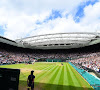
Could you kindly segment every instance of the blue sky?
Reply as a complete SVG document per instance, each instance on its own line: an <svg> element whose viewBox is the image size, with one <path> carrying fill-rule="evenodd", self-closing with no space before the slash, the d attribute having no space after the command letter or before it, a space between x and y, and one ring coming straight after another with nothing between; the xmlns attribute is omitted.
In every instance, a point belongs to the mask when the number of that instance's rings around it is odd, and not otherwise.
<svg viewBox="0 0 100 90"><path fill-rule="evenodd" d="M49 16L48 16L41 22L42 21L37 21L36 24L40 24L48 22L48 21L53 20L57 18L62 18L61 11L59 10L52 10Z"/></svg>
<svg viewBox="0 0 100 90"><path fill-rule="evenodd" d="M89 1L85 1L87 2L82 3L78 6L77 11L75 14L74 19L75 22L80 22L80 20L83 16L84 18L84 9L86 6L93 5L99 1L97 0L91 0L93 1L90 0Z"/></svg>
<svg viewBox="0 0 100 90"><path fill-rule="evenodd" d="M2 26L0 26L0 35L3 36L4 34L4 30Z"/></svg>
<svg viewBox="0 0 100 90"><path fill-rule="evenodd" d="M15 39L27 37L36 35L52 33L58 33L63 32L61 33L72 32L93 32L98 31L99 33L100 27L100 0L70 0L72 1L66 0L58 0L58 2L56 2L56 0L17 0L1 0L0 3L0 35L8 38L11 39L15 40Z"/></svg>

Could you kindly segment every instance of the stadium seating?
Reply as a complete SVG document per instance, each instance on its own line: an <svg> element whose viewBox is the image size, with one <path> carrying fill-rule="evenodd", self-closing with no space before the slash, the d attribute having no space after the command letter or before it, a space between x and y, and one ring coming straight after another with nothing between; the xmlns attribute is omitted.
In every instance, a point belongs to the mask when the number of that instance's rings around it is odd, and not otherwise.
<svg viewBox="0 0 100 90"><path fill-rule="evenodd" d="M88 72L81 68L79 68L70 62L68 63L82 76L83 76L84 79L96 90L100 90L100 79L88 73Z"/></svg>

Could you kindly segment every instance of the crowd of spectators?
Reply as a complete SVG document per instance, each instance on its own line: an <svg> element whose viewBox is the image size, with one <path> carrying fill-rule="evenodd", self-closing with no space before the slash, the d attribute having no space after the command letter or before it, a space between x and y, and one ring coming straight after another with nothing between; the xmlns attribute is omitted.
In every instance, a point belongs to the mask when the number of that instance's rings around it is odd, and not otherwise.
<svg viewBox="0 0 100 90"><path fill-rule="evenodd" d="M65 61L70 60L70 62L78 64L81 64L82 66L90 68L96 71L100 72L100 52L99 45L94 46L85 48L83 49L79 49L75 50L77 49L69 50L59 50L55 51L54 49L54 51L44 50L45 51L41 50L28 50L28 49L26 50L21 48L13 47L9 45L1 44L0 42L0 64L7 64L22 63L28 63L30 61L37 61L42 58L43 59L64 59Z"/></svg>
<svg viewBox="0 0 100 90"><path fill-rule="evenodd" d="M12 52L3 50L0 50L0 64L12 64L19 63L26 62L26 63L30 61L34 61L35 60L32 56L25 53Z"/></svg>
<svg viewBox="0 0 100 90"><path fill-rule="evenodd" d="M9 50L5 51L7 50L0 49L0 64L9 64L13 63L11 64L15 63L19 63L32 61L36 60L35 61L41 58L48 59L56 59L54 58L59 59L65 59L69 58L67 59L71 58L70 59L78 57L80 55L77 53L70 53L72 54L64 53L53 53L55 52L49 53L45 53L48 51L44 52L38 52L40 53L35 52L33 53L23 52L17 52L15 51L13 52Z"/></svg>
<svg viewBox="0 0 100 90"><path fill-rule="evenodd" d="M72 60L69 61L75 64L77 64L83 66L87 68L89 68L98 72L100 72L100 52L94 52L96 53L91 53L84 55L83 56L83 57L78 59Z"/></svg>
<svg viewBox="0 0 100 90"><path fill-rule="evenodd" d="M74 63L78 63L82 65L83 66L90 68L94 70L99 71L100 67L100 58L99 60L100 56L100 52L97 52L93 53L95 52L91 53L93 52L87 53L66 53L68 52L64 53L66 52L62 53L56 53L54 52L50 53L46 53L47 51L44 53L45 52L41 53L43 52L35 53L37 52L32 53L24 52L16 52L8 51L1 49L0 50L0 64L8 64L19 63L26 62L26 63L30 61L34 61L35 59L35 61L39 59L40 58L46 58L50 59L49 58L53 59L58 58L58 59L62 59L62 58L66 60L66 59L70 59L70 62Z"/></svg>

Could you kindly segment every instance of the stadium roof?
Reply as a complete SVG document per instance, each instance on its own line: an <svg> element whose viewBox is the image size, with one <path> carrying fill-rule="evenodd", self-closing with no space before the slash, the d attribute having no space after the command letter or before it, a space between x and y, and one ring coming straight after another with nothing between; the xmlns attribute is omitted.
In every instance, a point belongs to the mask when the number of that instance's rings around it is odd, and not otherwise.
<svg viewBox="0 0 100 90"><path fill-rule="evenodd" d="M0 36L0 42L5 43L10 45L17 46L17 45L16 41L11 40L4 37Z"/></svg>
<svg viewBox="0 0 100 90"><path fill-rule="evenodd" d="M80 32L72 32L70 33L60 33L50 34L40 35L24 38L15 40L15 41L8 39L4 37L0 36L0 42L15 46L26 48L35 49L67 49L76 48L83 47L95 44L100 43L100 33Z"/></svg>
<svg viewBox="0 0 100 90"><path fill-rule="evenodd" d="M100 42L100 33L88 32L71 32L69 33L60 33L50 34L40 35L29 37L16 40L17 43L22 46L26 48L37 49L64 49L77 48L86 46L98 43Z"/></svg>

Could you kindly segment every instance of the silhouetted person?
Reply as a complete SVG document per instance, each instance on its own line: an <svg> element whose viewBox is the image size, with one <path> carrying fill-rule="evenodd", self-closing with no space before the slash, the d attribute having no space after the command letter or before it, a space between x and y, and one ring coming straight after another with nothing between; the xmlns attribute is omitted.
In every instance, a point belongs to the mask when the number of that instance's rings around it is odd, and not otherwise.
<svg viewBox="0 0 100 90"><path fill-rule="evenodd" d="M33 90L34 90L34 82L35 76L33 74L34 71L31 71L31 73L28 77L27 82L28 87L32 88L30 89ZM29 90L29 88L27 89Z"/></svg>

